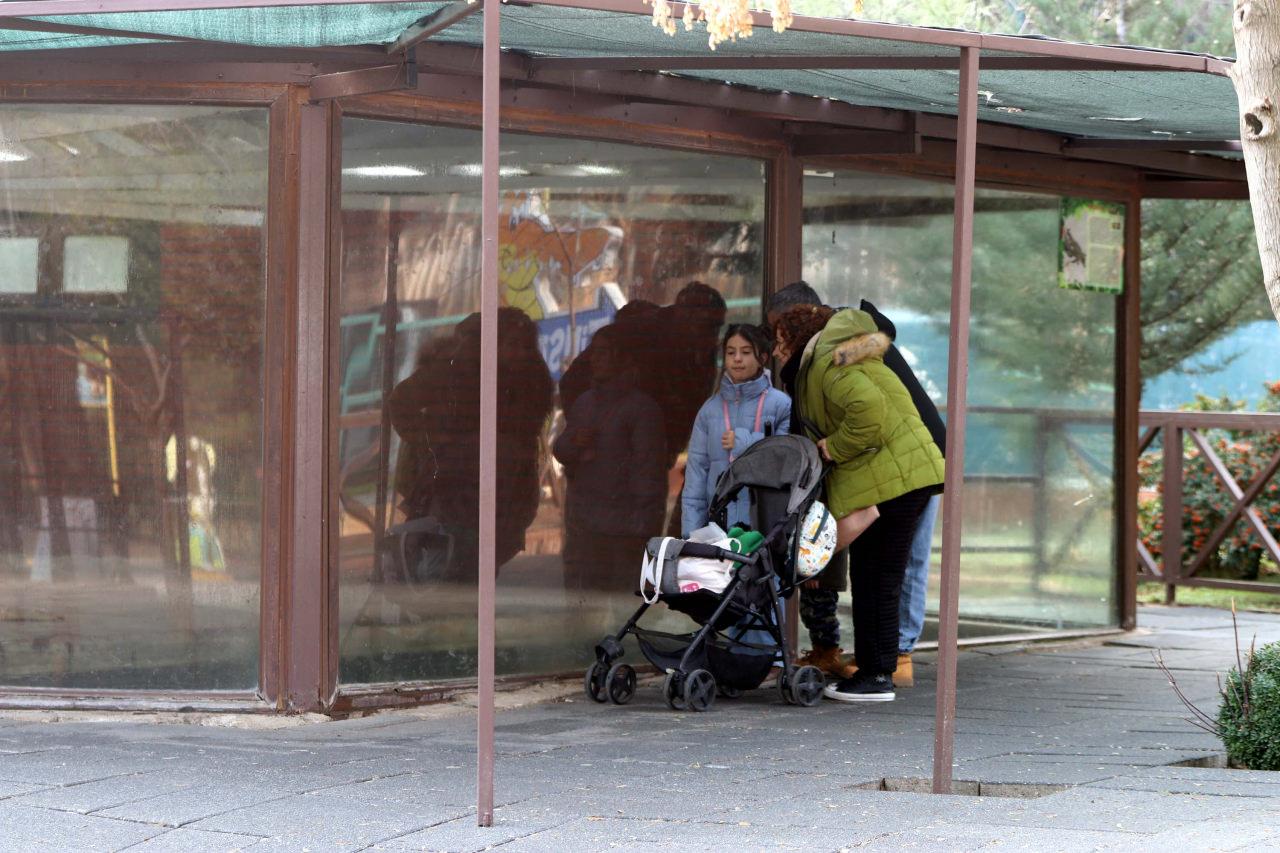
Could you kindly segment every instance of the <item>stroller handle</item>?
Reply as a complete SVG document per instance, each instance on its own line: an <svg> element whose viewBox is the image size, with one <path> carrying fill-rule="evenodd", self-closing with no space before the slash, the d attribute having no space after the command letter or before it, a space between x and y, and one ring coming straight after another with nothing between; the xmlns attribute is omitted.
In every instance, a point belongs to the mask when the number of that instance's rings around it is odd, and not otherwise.
<svg viewBox="0 0 1280 853"><path fill-rule="evenodd" d="M686 541L680 552L682 556L699 557L722 560L730 560L743 565L755 563L757 559L756 554L746 555L735 552L713 545Z"/></svg>

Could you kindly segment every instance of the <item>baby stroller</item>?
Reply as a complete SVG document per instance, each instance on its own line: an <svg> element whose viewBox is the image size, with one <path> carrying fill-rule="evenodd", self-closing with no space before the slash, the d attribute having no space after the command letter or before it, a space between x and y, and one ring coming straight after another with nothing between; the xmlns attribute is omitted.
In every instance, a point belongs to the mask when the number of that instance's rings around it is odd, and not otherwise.
<svg viewBox="0 0 1280 853"><path fill-rule="evenodd" d="M784 665L777 684L784 702L810 707L821 701L825 676L814 666L792 666L784 628L783 603L805 579L796 572L801 523L820 490L825 468L815 443L798 435L766 437L743 452L720 477L710 508L710 517L723 527L727 508L744 488L750 495L750 527L764 535L764 541L751 555L744 555L712 545L678 540L667 541L664 557L702 557L732 561L735 567L727 586L719 593L704 589L684 594L664 581L659 600L669 608L688 616L701 627L690 634L673 634L642 628L637 624L652 603L643 603L617 633L606 637L595 647L596 659L586 671L585 692L592 701L625 704L633 698L636 686L636 670L619 660L624 656L623 637L633 633L646 660L667 673L662 688L667 705L674 710L707 711L718 694L731 699L762 684L778 661ZM660 537L648 541L648 557L658 558L664 540Z"/></svg>

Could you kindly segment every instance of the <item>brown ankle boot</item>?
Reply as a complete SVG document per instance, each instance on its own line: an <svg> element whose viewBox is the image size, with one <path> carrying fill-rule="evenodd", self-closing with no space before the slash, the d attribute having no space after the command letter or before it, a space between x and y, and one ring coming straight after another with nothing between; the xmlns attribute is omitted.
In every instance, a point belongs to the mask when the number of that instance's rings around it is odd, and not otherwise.
<svg viewBox="0 0 1280 853"><path fill-rule="evenodd" d="M808 652L797 661L799 666L810 665L815 666L828 676L839 679L849 678L856 670L855 666L845 661L841 647L818 647Z"/></svg>
<svg viewBox="0 0 1280 853"><path fill-rule="evenodd" d="M898 688L909 688L914 686L913 669L911 655L910 653L899 653L897 661L897 667L892 677L893 685Z"/></svg>

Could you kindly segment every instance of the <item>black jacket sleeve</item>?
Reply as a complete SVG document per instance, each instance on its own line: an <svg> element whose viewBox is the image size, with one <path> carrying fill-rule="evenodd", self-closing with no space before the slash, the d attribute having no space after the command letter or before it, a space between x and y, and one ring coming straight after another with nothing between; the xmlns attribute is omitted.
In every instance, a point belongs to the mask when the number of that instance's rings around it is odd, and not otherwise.
<svg viewBox="0 0 1280 853"><path fill-rule="evenodd" d="M888 335L891 341L896 340L896 328L889 318L882 313L871 303L864 299L860 301L859 309L871 315L876 325L878 330Z"/></svg>

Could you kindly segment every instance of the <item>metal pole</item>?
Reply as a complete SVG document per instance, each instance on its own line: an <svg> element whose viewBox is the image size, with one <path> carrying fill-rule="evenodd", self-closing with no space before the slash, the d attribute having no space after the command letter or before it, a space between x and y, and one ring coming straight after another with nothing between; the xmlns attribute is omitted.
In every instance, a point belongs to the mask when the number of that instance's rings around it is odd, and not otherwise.
<svg viewBox="0 0 1280 853"><path fill-rule="evenodd" d="M496 532L497 372L499 289L498 272L499 196L500 2L490 0L483 7L482 115L482 198L481 359L479 499L478 640L477 663L478 695L477 732L478 755L477 778L477 825L492 826L494 794L494 695L495 663Z"/></svg>
<svg viewBox="0 0 1280 853"><path fill-rule="evenodd" d="M1141 231L1141 198L1135 198L1127 204L1125 227L1124 266L1124 293L1116 299L1116 352L1115 476L1119 511L1117 515L1117 592L1120 626L1127 631L1136 627L1137 556L1136 543L1139 535L1137 513L1139 438L1141 430L1139 419L1141 388L1140 361L1141 330L1140 323Z"/></svg>
<svg viewBox="0 0 1280 853"><path fill-rule="evenodd" d="M943 501L943 523L934 758L932 791L936 793L951 793L955 729L958 600L963 508L962 497L964 465L976 153L976 120L979 49L968 47L961 49L956 161L950 333L948 365L946 474Z"/></svg>
<svg viewBox="0 0 1280 853"><path fill-rule="evenodd" d="M1163 576L1166 583L1166 604L1175 604L1177 583L1182 574L1183 502L1183 429L1171 419L1164 427L1162 438L1163 442L1162 547Z"/></svg>
<svg viewBox="0 0 1280 853"><path fill-rule="evenodd" d="M381 409L379 439L379 461L376 491L375 526L373 531L375 560L374 575L379 582L385 582L381 557L389 515L387 503L390 477L390 457L391 425L389 400L396 376L397 342L399 309L398 296L399 243L402 225L397 198L389 195L385 200L388 232L385 266L386 294L382 315L383 337L381 383Z"/></svg>

